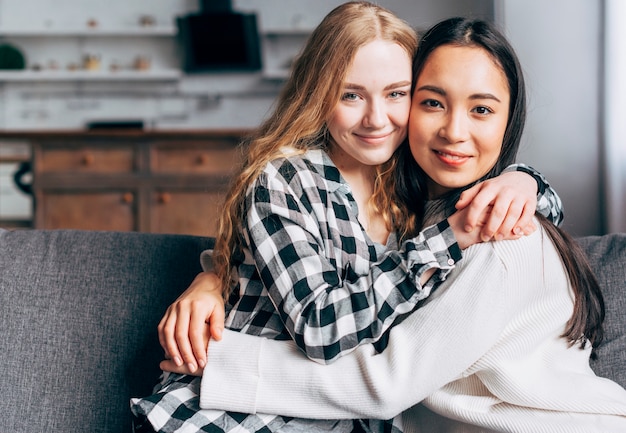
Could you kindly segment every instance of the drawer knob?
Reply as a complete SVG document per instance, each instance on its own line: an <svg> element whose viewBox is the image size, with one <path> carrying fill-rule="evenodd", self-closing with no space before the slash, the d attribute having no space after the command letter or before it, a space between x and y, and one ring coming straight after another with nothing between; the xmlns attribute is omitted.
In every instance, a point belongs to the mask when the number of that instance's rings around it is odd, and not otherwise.
<svg viewBox="0 0 626 433"><path fill-rule="evenodd" d="M93 164L95 160L95 157L91 154L86 154L82 157L81 162L81 164L84 166L89 166Z"/></svg>
<svg viewBox="0 0 626 433"><path fill-rule="evenodd" d="M158 197L158 199L159 203L164 204L166 204L170 202L171 200L171 194L169 193L160 193Z"/></svg>
<svg viewBox="0 0 626 433"><path fill-rule="evenodd" d="M208 163L209 162L209 158L208 155L204 154L200 154L196 159L196 163L199 165L204 165Z"/></svg>
<svg viewBox="0 0 626 433"><path fill-rule="evenodd" d="M122 197L122 202L126 204L130 204L133 203L134 199L134 195L132 193L128 192L126 193L124 193Z"/></svg>

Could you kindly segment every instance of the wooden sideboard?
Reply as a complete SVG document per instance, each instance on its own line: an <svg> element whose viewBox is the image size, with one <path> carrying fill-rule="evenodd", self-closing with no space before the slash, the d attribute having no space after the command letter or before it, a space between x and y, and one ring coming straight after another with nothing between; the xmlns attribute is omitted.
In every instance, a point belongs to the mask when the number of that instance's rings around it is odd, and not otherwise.
<svg viewBox="0 0 626 433"><path fill-rule="evenodd" d="M154 232L211 236L215 234L225 192L232 176L242 160L240 140L247 131L234 130L222 131L173 131L165 132L134 130L96 130L81 132L54 132L17 134L32 144L32 192L34 199L34 227L45 229L75 229Z"/></svg>

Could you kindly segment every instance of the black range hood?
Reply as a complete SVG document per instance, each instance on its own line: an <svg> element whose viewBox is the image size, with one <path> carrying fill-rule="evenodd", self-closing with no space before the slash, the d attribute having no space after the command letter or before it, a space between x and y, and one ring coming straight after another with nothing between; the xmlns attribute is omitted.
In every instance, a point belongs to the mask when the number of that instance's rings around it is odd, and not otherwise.
<svg viewBox="0 0 626 433"><path fill-rule="evenodd" d="M202 0L201 5L201 12L177 18L177 24L183 49L183 69L187 72L253 71L261 69L261 54L256 13L241 13L233 11L230 0Z"/></svg>

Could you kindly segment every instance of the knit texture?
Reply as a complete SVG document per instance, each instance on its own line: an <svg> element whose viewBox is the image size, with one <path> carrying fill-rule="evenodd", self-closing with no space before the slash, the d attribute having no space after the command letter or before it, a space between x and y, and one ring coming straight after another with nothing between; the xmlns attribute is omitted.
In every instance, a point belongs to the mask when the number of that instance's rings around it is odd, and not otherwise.
<svg viewBox="0 0 626 433"><path fill-rule="evenodd" d="M241 411L328 418L387 418L406 410L426 398L425 406L459 422L446 421L446 431L465 431L465 424L480 426L484 430L525 432L558 431L603 432L626 431L626 391L614 382L595 376L589 365L589 352L572 347L559 337L573 309L572 295L557 253L544 231L540 230L519 240L477 245L465 251L465 258L427 304L409 316L392 330L388 348L378 356L368 345L330 365L322 366L306 360L291 343L270 341L233 333L226 333L221 343L212 343L201 389L201 406ZM236 359L229 355L239 345L248 348L247 360ZM433 416L434 424L428 432L437 431L437 417ZM254 404L247 404L243 396L254 397ZM241 361L250 372L242 376ZM256 351L258 358L250 359Z"/></svg>

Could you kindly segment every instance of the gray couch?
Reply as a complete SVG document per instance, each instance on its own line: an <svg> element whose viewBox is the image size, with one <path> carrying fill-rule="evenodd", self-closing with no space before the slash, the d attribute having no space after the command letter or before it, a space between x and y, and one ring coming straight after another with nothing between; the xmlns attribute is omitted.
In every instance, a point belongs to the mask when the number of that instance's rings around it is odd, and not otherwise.
<svg viewBox="0 0 626 433"><path fill-rule="evenodd" d="M0 354L1 364L0 433L53 432L131 432L129 398L149 393L159 373L158 363L162 356L156 333L156 326L166 308L188 285L200 268L198 259L201 251L211 246L212 239L189 236L106 232L29 230L25 231L0 231ZM597 373L610 377L626 387L626 233L580 239L597 271L607 301L606 340L593 367Z"/></svg>

